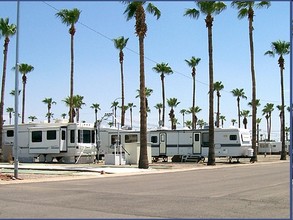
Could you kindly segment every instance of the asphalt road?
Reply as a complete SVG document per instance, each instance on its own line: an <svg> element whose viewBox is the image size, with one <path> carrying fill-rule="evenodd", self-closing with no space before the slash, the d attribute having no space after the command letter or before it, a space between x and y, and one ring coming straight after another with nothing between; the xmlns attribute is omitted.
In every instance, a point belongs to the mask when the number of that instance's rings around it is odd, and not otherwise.
<svg viewBox="0 0 293 220"><path fill-rule="evenodd" d="M276 163L242 165L230 167L208 167L204 169L163 173L145 174L122 176L102 177L78 180L0 185L0 218L122 218L203 218L207 219L220 218L224 219L229 218L235 219L240 218L290 218L290 188L289 161Z"/></svg>

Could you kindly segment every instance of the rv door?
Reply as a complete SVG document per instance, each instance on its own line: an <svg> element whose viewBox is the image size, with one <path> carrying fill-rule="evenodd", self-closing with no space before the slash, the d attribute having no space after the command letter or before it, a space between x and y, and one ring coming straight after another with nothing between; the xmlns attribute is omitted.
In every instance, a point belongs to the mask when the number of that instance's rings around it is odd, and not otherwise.
<svg viewBox="0 0 293 220"><path fill-rule="evenodd" d="M200 154L201 152L201 138L200 133L193 133L193 154Z"/></svg>
<svg viewBox="0 0 293 220"><path fill-rule="evenodd" d="M160 155L162 154L166 154L166 133L160 133L159 138L160 136L159 140L160 138L159 142L160 141L159 153Z"/></svg>
<svg viewBox="0 0 293 220"><path fill-rule="evenodd" d="M60 133L60 151L66 152L67 151L66 138L66 128L61 128Z"/></svg>

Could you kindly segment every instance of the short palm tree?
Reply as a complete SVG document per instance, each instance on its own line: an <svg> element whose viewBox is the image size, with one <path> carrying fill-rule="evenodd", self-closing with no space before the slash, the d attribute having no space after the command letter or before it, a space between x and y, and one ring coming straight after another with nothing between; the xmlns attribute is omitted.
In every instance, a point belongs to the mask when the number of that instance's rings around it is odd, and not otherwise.
<svg viewBox="0 0 293 220"><path fill-rule="evenodd" d="M62 23L66 24L66 26L70 26L69 31L70 36L71 34L71 62L70 81L70 91L69 114L69 121L71 124L74 120L73 119L73 102L74 88L73 90L74 84L74 36L76 31L75 24L78 22L81 11L79 9L75 8L71 10L65 9L60 10L57 14L56 12L56 16L60 18Z"/></svg>
<svg viewBox="0 0 293 220"><path fill-rule="evenodd" d="M198 106L193 107L195 108L191 107L187 110L188 113L192 115L193 119L192 117L192 122L194 123L192 127L192 129L196 129L197 121L198 121L197 114L198 113L202 110L199 106Z"/></svg>
<svg viewBox="0 0 293 220"><path fill-rule="evenodd" d="M285 134L286 138L286 141L289 141L289 137L290 127L285 127L285 132L286 136Z"/></svg>
<svg viewBox="0 0 293 220"><path fill-rule="evenodd" d="M159 119L158 117L158 123L160 127L161 125L161 111L162 113L163 104L162 103L158 103L154 106L158 111L158 115Z"/></svg>
<svg viewBox="0 0 293 220"><path fill-rule="evenodd" d="M245 93L243 88L241 89L235 88L237 89L233 89L231 92L235 98L236 96L237 98L237 103L238 119L238 125L240 129L240 115L241 117L240 112L240 98L247 99L247 96L246 98Z"/></svg>
<svg viewBox="0 0 293 220"><path fill-rule="evenodd" d="M231 119L232 126L236 125L234 124L238 122L237 121L236 119Z"/></svg>
<svg viewBox="0 0 293 220"><path fill-rule="evenodd" d="M44 98L46 99L42 100L43 103L47 105L47 113L48 123L50 123L51 116L52 116L51 112L52 104L58 104L51 98Z"/></svg>
<svg viewBox="0 0 293 220"><path fill-rule="evenodd" d="M67 114L66 113L62 113L61 116L64 120Z"/></svg>
<svg viewBox="0 0 293 220"><path fill-rule="evenodd" d="M174 108L175 108L181 103L176 99L178 98L169 98L171 99L167 99L167 103L168 105L171 109L169 115L171 123L171 129L174 130L176 129L176 124L174 123L175 121L174 122L175 117Z"/></svg>
<svg viewBox="0 0 293 220"><path fill-rule="evenodd" d="M162 87L162 102L163 106L162 110L162 126L166 125L165 124L165 85L164 81L165 75L169 75L173 73L172 67L168 66L168 63L159 63L161 64L157 64L155 67L151 68L156 72L160 74L161 83Z"/></svg>
<svg viewBox="0 0 293 220"><path fill-rule="evenodd" d="M195 84L196 80L195 81L196 73L196 67L199 63L201 59L199 58L195 58L193 55L190 60L185 60L185 61L189 67L191 67L192 72L191 72L193 84L192 94L193 92L192 103L192 104L193 109L196 105L196 82ZM195 129L195 127L194 127L196 124L193 120L193 128L191 129ZM192 115L192 119L194 119L194 115Z"/></svg>
<svg viewBox="0 0 293 220"><path fill-rule="evenodd" d="M192 121L190 120L186 120L185 125L187 127L190 129L192 128Z"/></svg>
<svg viewBox="0 0 293 220"><path fill-rule="evenodd" d="M203 119L199 119L197 122L197 126L198 125L200 129L202 129L206 123L205 122Z"/></svg>
<svg viewBox="0 0 293 220"><path fill-rule="evenodd" d="M257 124L256 123L257 127L257 141L259 147L259 130L260 132L259 128L259 124L260 124L262 119L261 118L257 118L256 122ZM257 155L258 153L258 148L257 150Z"/></svg>
<svg viewBox="0 0 293 220"><path fill-rule="evenodd" d="M221 81L218 81L214 83L214 91L216 91L217 99L217 113L216 126L219 127L220 121L220 98L221 96L220 91L224 89L224 86Z"/></svg>
<svg viewBox="0 0 293 220"><path fill-rule="evenodd" d="M285 68L285 61L283 56L289 54L290 52L290 42L282 41L279 40L279 41L272 42L271 47L272 49L266 52L265 55L269 55L274 57L275 55L279 55L278 62L280 69L280 73L281 91L281 106L285 107L284 98L284 88L283 75L283 71ZM281 160L286 160L285 138L285 119L284 108L282 108L281 111L282 118L281 119L281 137L282 143Z"/></svg>
<svg viewBox="0 0 293 220"><path fill-rule="evenodd" d="M147 116L147 112L151 112L150 111L148 104L148 97L150 97L153 92L154 91L150 88L145 87L145 99L146 113L146 118ZM139 89L137 90L138 94L136 97L136 98L140 97L141 93Z"/></svg>
<svg viewBox="0 0 293 220"><path fill-rule="evenodd" d="M121 98L122 102L121 107L122 105L121 112L121 126L124 126L125 122L125 115L124 102L125 98L124 91L124 72L123 67L124 55L123 50L126 46L129 39L130 38L124 38L122 35L121 37L114 39L113 38L115 48L119 50L119 58L120 66L121 84Z"/></svg>
<svg viewBox="0 0 293 220"><path fill-rule="evenodd" d="M223 129L224 123L225 120L226 122L226 117L224 115L220 115L219 120L221 121L221 125Z"/></svg>
<svg viewBox="0 0 293 220"><path fill-rule="evenodd" d="M3 132L3 127L4 119L3 121L4 105L4 96L5 92L6 76L7 61L8 55L8 48L10 40L11 37L15 35L17 29L15 24L9 24L9 18L3 19L4 18L0 18L0 37L4 37L4 44L3 57L4 55L3 62L3 66L2 79L1 90L0 109L0 134L4 133ZM2 135L0 135L0 149L2 149Z"/></svg>
<svg viewBox="0 0 293 220"><path fill-rule="evenodd" d="M14 111L15 110L11 107L8 107L6 110L6 111L9 115L9 124L11 125L12 118L12 114Z"/></svg>
<svg viewBox="0 0 293 220"><path fill-rule="evenodd" d="M111 108L113 109L114 115L114 122L113 123L115 128L116 126L116 122L117 112L117 108L119 104L119 102L118 101L114 101L113 103L112 101Z"/></svg>
<svg viewBox="0 0 293 220"><path fill-rule="evenodd" d="M247 129L247 125L248 121L247 122L247 117L249 117L249 115L250 111L248 110L243 110L240 112L240 116L244 117L243 118L243 124L245 129Z"/></svg>
<svg viewBox="0 0 293 220"><path fill-rule="evenodd" d="M268 137L268 141L270 141L271 127L271 115L274 109L274 104L272 103L267 103L264 107L262 111L265 116L267 124L267 131Z"/></svg>
<svg viewBox="0 0 293 220"><path fill-rule="evenodd" d="M22 91L23 92L22 95L22 123L24 123L25 106L25 99L26 91L27 75L28 73L33 71L34 69L34 67L33 66L28 64L22 63L23 64L19 64L18 67L19 72L22 74L22 82L23 86Z"/></svg>
<svg viewBox="0 0 293 220"><path fill-rule="evenodd" d="M185 115L187 112L187 110L185 109L181 109L180 112L181 115L182 113L182 121L183 119L182 123L183 127L185 124L185 120L184 119Z"/></svg>
<svg viewBox="0 0 293 220"><path fill-rule="evenodd" d="M86 104L83 101L84 96L76 95L74 95L73 98L73 106L75 107L76 115L76 122L79 123L80 117L80 109L82 109L82 106Z"/></svg>
<svg viewBox="0 0 293 220"><path fill-rule="evenodd" d="M209 65L209 147L208 160L207 165L215 165L215 156L214 135L214 109L213 104L214 106L213 81L213 76L214 78L213 69L213 53L212 32L212 28L214 19L213 16L216 15L220 14L222 11L226 9L226 7L225 3L218 1L220 2L212 1L198 1L196 3L199 9L200 10L194 9L196 8L186 10L184 15L186 16L190 16L192 18L198 18L200 13L206 15L205 21L207 29L208 29L208 43Z"/></svg>
<svg viewBox="0 0 293 220"><path fill-rule="evenodd" d="M89 107L93 109L94 109L95 115L95 122L96 124L98 119L97 118L98 110L102 110L100 108L100 104L96 103L94 103Z"/></svg>
<svg viewBox="0 0 293 220"><path fill-rule="evenodd" d="M133 121L133 108L134 108L137 106L133 103L128 103L128 105L127 105L130 111L130 125L132 129L133 125L133 123L132 125Z"/></svg>
<svg viewBox="0 0 293 220"><path fill-rule="evenodd" d="M29 116L28 119L32 121L33 123L35 119L36 121L37 119L37 117L35 116Z"/></svg>

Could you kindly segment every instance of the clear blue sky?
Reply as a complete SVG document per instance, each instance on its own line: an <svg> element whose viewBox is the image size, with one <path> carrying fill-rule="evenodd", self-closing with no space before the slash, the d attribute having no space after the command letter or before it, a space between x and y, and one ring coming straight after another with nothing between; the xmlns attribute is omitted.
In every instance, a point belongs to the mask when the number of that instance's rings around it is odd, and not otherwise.
<svg viewBox="0 0 293 220"><path fill-rule="evenodd" d="M62 100L69 95L70 71L70 37L67 26L61 23L60 19L55 16L57 10L77 8L82 10L79 21L76 25L75 44L75 49L74 93L84 96L85 105L81 110L81 120L88 122L94 122L94 111L89 107L94 103L100 103L99 119L106 112L111 112L111 104L116 98L121 97L120 78L120 66L118 58L118 51L111 40L120 36L130 38L124 53L125 91L126 103L132 102L138 106L134 109L133 122L135 127L139 126L139 99L135 98L139 84L139 68L138 41L134 29L134 20L127 21L123 13L126 6L119 1L66 2L40 1L29 2L21 1L20 6L19 62L34 65L34 71L28 74L26 97L26 122L28 116L33 115L37 117L39 121L43 121L47 112L47 106L41 101L45 98L52 98L58 105L53 105L52 110L55 118L61 118L61 114L69 111ZM147 14L148 31L145 40L145 62L146 86L154 91L149 100L149 105L151 109L148 119L149 128L157 126L158 122L158 112L153 106L162 101L161 92L161 83L159 75L152 70L156 63L167 62L175 73L165 77L165 88L166 98L177 98L180 103L175 111L176 116L181 124L178 128L182 127L182 116L178 111L189 108L192 104L192 86L191 71L184 61L194 56L202 59L197 68L196 83L196 103L202 110L198 115L198 119L203 119L208 123L208 68L207 29L202 15L196 20L183 16L185 9L197 7L195 3L190 1L176 2L167 2L152 2L161 10L161 17L158 21L152 15ZM251 84L250 61L248 31L248 21L245 17L242 21L237 18L237 10L231 7L229 2L225 2L228 8L214 18L213 32L214 60L214 81L222 81L225 87L221 94L221 113L227 117L223 127L230 127L232 118L237 118L236 98L232 96L230 91L236 88L243 88L248 99L241 101L241 109L251 110L247 104L251 99ZM271 42L278 40L290 41L289 29L290 8L289 2L277 2L273 1L269 9L256 9L254 20L255 67L257 83L257 97L261 102L257 117L263 117L260 127L264 133L266 129L265 119L261 113L265 104L269 102L280 105L280 78L277 57L264 56L265 52L270 49ZM10 40L5 102L5 108L14 106L14 98L9 94L14 88L14 73L11 69L15 63L15 52L16 36ZM16 1L0 1L0 18L9 17L11 23L16 23ZM289 105L289 83L290 77L289 56L285 56L286 68L284 72L285 92L285 103ZM277 137L279 132L279 113L276 107L272 117L272 138ZM165 124L171 126L168 118L169 109L167 106ZM126 124L130 124L129 110L126 114ZM286 111L286 126L289 126L289 115ZM3 54L0 57L1 71L3 63ZM251 117L247 126L251 129ZM186 115L185 120L190 120L190 115ZM4 116L8 123L8 114ZM0 42L3 46L3 37Z"/></svg>

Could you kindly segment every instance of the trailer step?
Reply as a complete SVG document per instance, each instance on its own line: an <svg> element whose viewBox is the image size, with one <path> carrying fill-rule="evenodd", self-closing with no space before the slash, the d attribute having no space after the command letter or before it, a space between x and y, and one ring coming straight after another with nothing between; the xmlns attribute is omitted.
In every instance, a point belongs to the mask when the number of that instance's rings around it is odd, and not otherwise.
<svg viewBox="0 0 293 220"><path fill-rule="evenodd" d="M197 163L201 161L202 160L204 161L205 158L203 156L199 155L182 155L181 162L195 162Z"/></svg>

